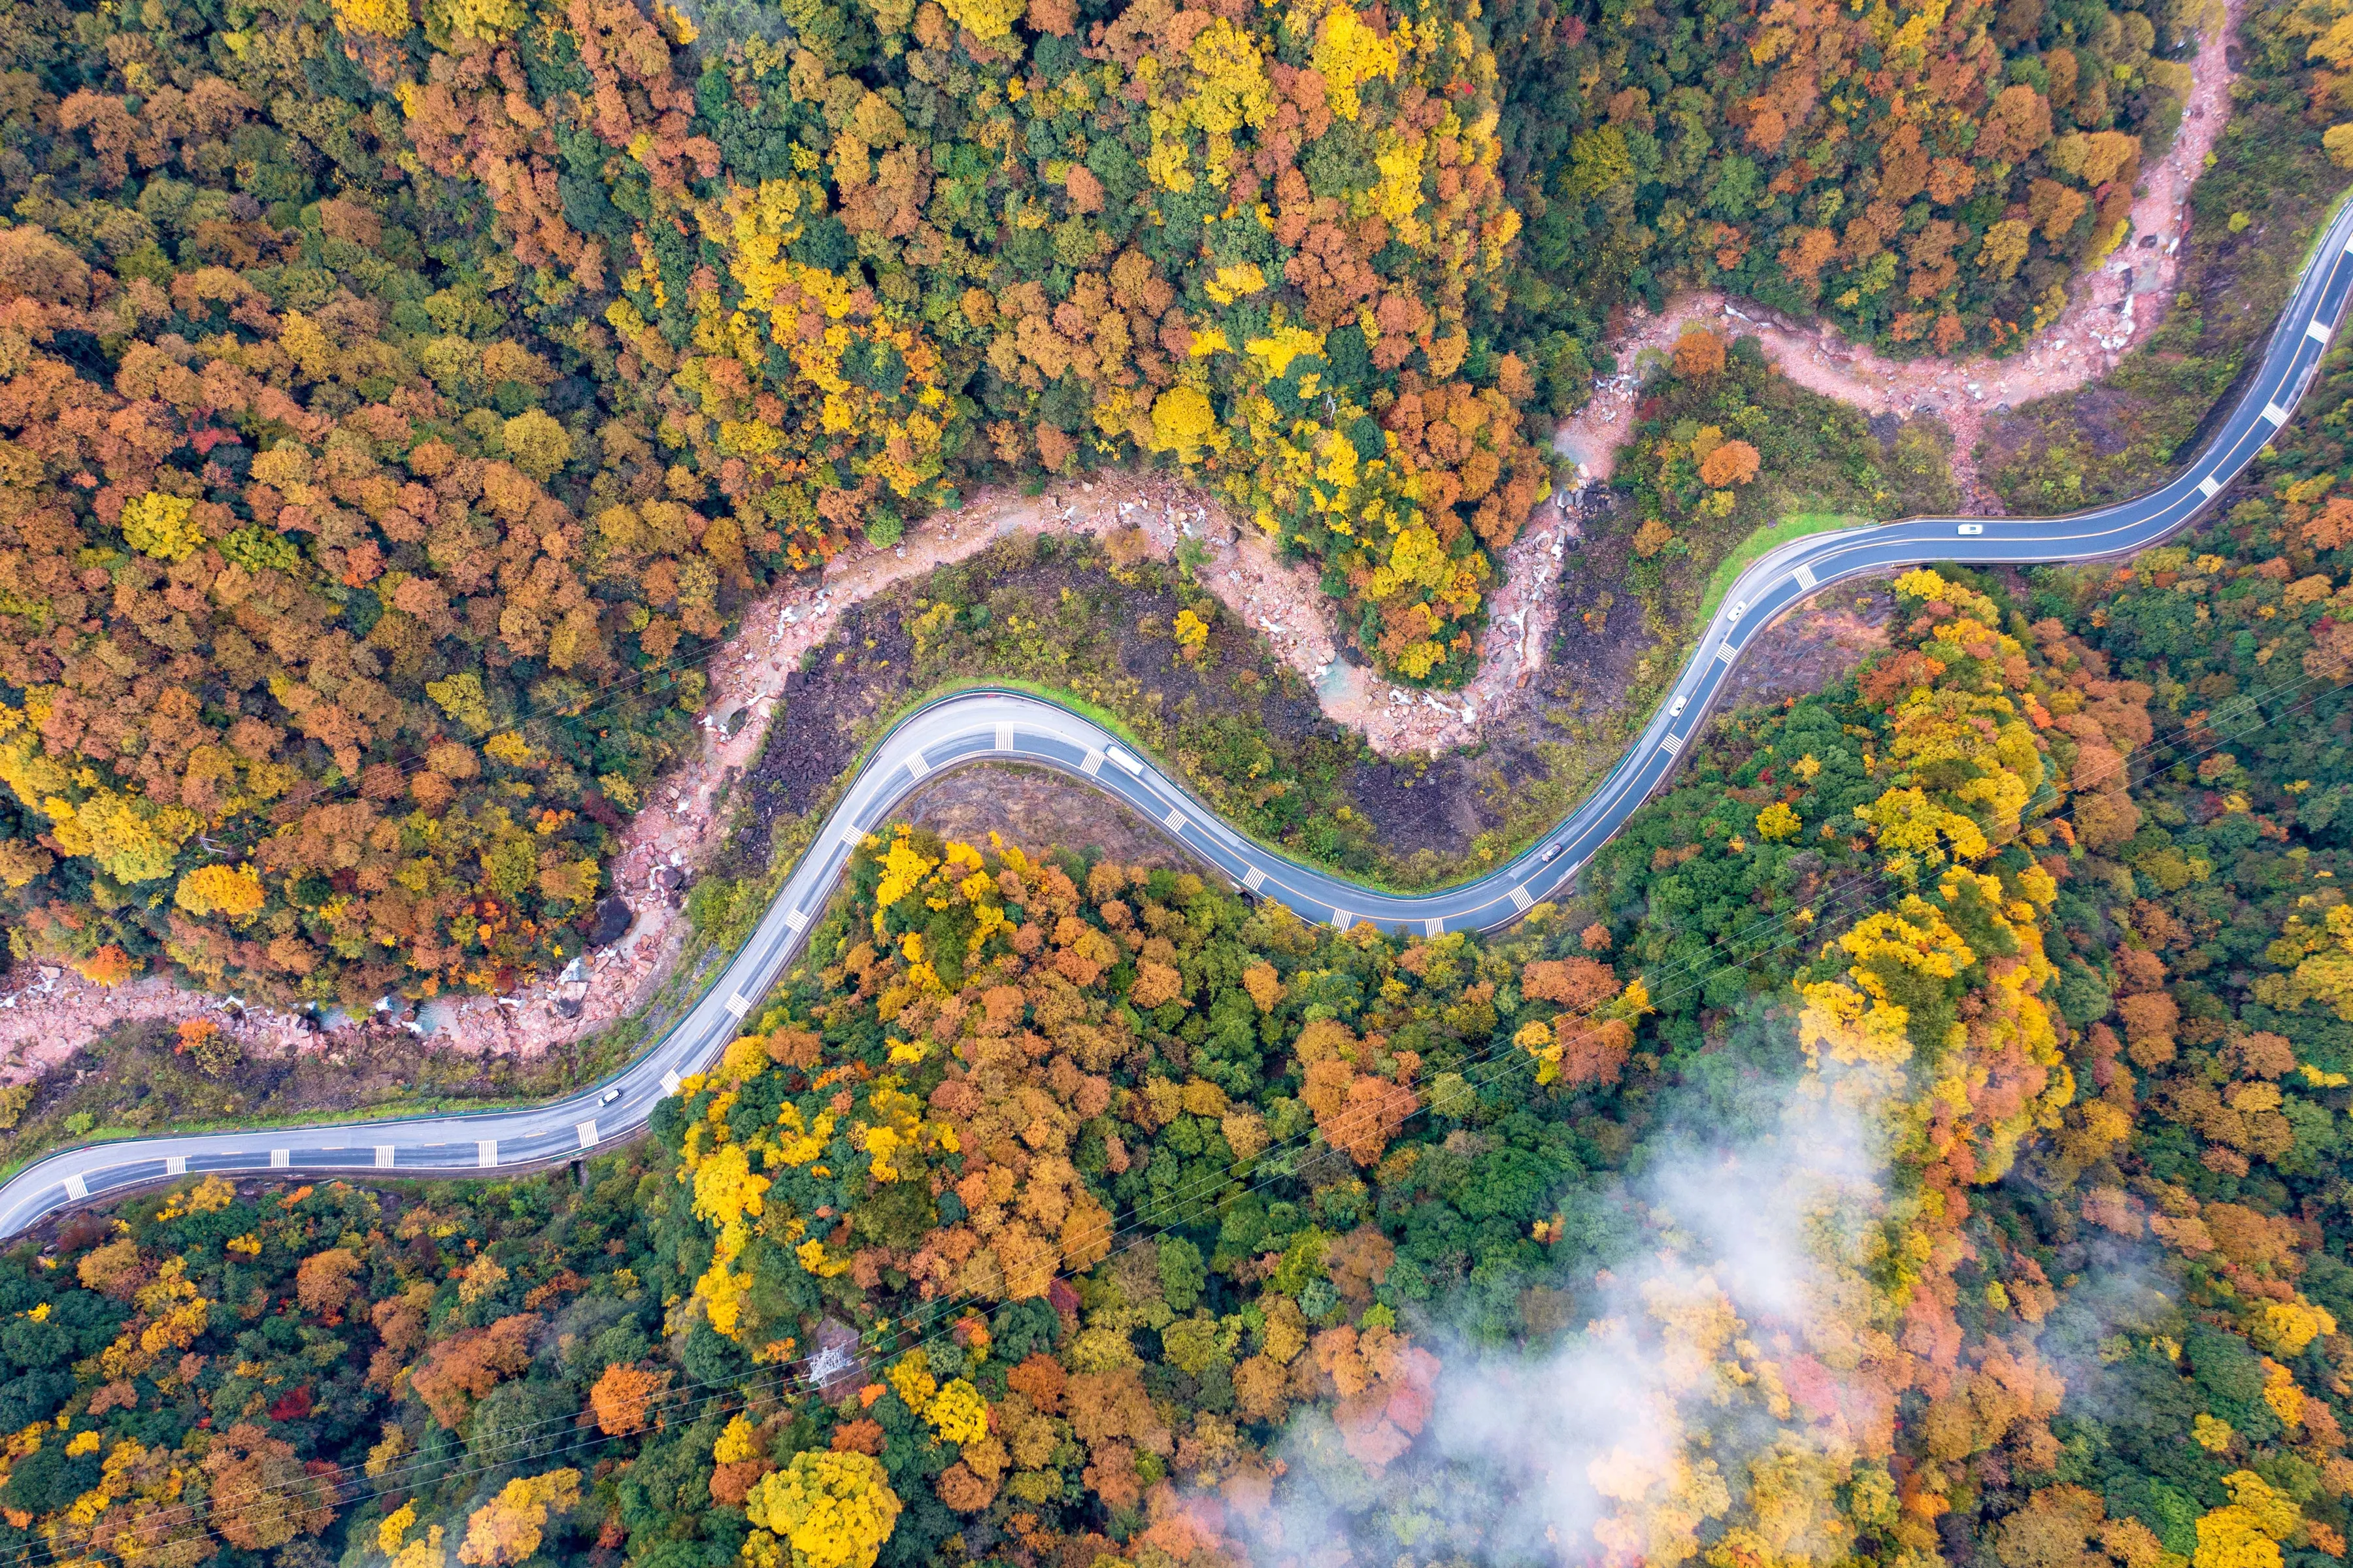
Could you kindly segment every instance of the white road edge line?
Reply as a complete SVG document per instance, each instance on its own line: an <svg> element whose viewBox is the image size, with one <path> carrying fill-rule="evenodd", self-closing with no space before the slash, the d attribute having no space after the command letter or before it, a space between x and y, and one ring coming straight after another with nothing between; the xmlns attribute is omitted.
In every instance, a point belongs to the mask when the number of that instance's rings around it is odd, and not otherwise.
<svg viewBox="0 0 2353 1568"><path fill-rule="evenodd" d="M2015 560L2027 563L2080 559L2084 552L2105 552L2175 531L2197 510L2194 504L2156 507L2150 495L2086 514L2069 533L2046 533L2018 542L2024 547ZM2254 426L2209 450L2205 458L2215 466L2196 482L2206 500L2221 492L2293 416L2293 408L2316 374L2317 364L2308 364L2282 380L2271 394L2252 393L2230 412L2234 422L2256 396L2266 396ZM1791 578L1809 590L1819 587L1825 577L1833 577L1874 559L1887 549L1883 531L1876 543L1823 543L1810 560L1791 568ZM1630 764L1581 810L1594 815L1586 830L1588 836L1614 813L1646 792L1638 783L1642 768ZM1109 742L1086 746L1086 771L1092 775L1106 759L1141 778L1149 776L1145 765ZM58 1192L87 1197L91 1179L103 1173L71 1172L54 1178L27 1171L25 1175L36 1181L57 1181L58 1185L40 1189L45 1194ZM2306 316L2303 337L2323 342L2331 341L2336 326L2320 321L2316 299L2310 299L2285 314ZM856 808L844 805L839 831L843 843L855 847L868 832L856 820ZM233 1145L209 1151L216 1155L225 1154L234 1168L249 1168L253 1150ZM997 751L1013 752L1015 721L995 722ZM1678 756L1690 734L1662 734L1657 748L1670 758ZM864 810L871 811L902 793L886 784L871 792ZM58 1200L35 1198L19 1205L37 1218L55 1211ZM2274 350L2295 371L2303 340L2298 337ZM270 1170L290 1168L290 1148L265 1149ZM1331 910L1334 929L1347 931L1356 917L1319 899L1316 902ZM596 1121L576 1123L584 1150L602 1141ZM1254 864L1247 868L1243 885L1254 890L1268 885L1269 876ZM2337 220L2346 228L2340 254L2353 258L2353 214ZM174 1175L185 1174L190 1155L160 1156L166 1171ZM365 1127L313 1129L315 1138L347 1138ZM675 1069L665 1069L661 1080L670 1093L682 1092L682 1082ZM1924 536L1918 542L1920 561L1933 560L1939 555ZM313 1147L332 1159L349 1145L321 1143ZM151 1141L117 1151L153 1160L159 1156L141 1153ZM1443 931L1444 918L1422 918L1426 930ZM2309 291L2322 275L2316 270L2307 272L2304 287ZM1571 864L1558 878L1564 883L1585 861ZM1529 896L1524 888L1513 889L1514 906ZM478 1151L495 1150L496 1140L479 1141ZM1384 923L1408 924L1403 916L1392 914ZM1301 897L1275 884L1284 898ZM1050 722L1040 733L1060 734ZM973 733L967 729L956 731L959 738ZM388 1153L391 1147L377 1145L375 1149Z"/></svg>

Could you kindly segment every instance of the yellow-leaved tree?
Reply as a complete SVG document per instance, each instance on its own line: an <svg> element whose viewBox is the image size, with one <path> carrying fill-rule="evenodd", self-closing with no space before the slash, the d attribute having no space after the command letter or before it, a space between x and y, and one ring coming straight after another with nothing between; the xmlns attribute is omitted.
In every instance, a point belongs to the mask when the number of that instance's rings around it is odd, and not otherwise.
<svg viewBox="0 0 2353 1568"><path fill-rule="evenodd" d="M787 1468L764 1476L746 1500L746 1514L755 1528L742 1554L754 1568L779 1568L787 1559L794 1568L871 1568L902 1510L880 1461L860 1453L802 1453L796 1455Z"/></svg>
<svg viewBox="0 0 2353 1568"><path fill-rule="evenodd" d="M250 866L209 865L193 869L181 878L174 891L175 904L200 918L217 912L237 921L260 910L268 896L260 879Z"/></svg>
<svg viewBox="0 0 2353 1568"><path fill-rule="evenodd" d="M2278 1543L2295 1531L2303 1521L2298 1505L2252 1471L2241 1469L2223 1478L2233 1501L2201 1516L2196 1522L2197 1546L2193 1559L2194 1568L2278 1568L2283 1561Z"/></svg>
<svg viewBox="0 0 2353 1568"><path fill-rule="evenodd" d="M580 1498L580 1474L576 1469L562 1468L532 1478L512 1479L491 1501L470 1514L465 1541L458 1552L460 1562L477 1568L490 1568L523 1562L538 1552L550 1513L565 1511L577 1505Z"/></svg>

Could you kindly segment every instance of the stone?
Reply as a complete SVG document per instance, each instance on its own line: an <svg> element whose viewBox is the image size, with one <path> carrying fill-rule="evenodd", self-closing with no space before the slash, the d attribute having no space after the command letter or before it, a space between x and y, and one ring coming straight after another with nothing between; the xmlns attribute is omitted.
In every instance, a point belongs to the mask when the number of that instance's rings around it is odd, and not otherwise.
<svg viewBox="0 0 2353 1568"><path fill-rule="evenodd" d="M587 943L592 948L607 947L622 939L634 922L634 912L625 900L617 895L610 895L595 905Z"/></svg>

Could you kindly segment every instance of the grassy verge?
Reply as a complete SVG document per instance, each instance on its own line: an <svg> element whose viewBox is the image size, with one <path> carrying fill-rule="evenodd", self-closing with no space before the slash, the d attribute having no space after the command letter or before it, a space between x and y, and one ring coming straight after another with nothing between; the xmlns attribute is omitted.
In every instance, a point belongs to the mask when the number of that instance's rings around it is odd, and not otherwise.
<svg viewBox="0 0 2353 1568"><path fill-rule="evenodd" d="M1875 519L1835 512L1799 512L1785 517L1777 523L1754 531L1718 563L1710 577L1695 622L1701 626L1709 623L1739 575L1758 560L1783 544L1813 533L1873 526Z"/></svg>
<svg viewBox="0 0 2353 1568"><path fill-rule="evenodd" d="M2348 200L2353 200L2353 186L2347 186L2337 192L2314 221L2313 231L2298 261L2296 269L2299 275L2311 264L2328 226L2337 216Z"/></svg>
<svg viewBox="0 0 2353 1568"><path fill-rule="evenodd" d="M1619 454L1615 479L1632 503L1620 513L1633 552L1625 575L1662 644L1705 626L1741 570L1778 545L1809 532L1947 510L1957 502L1951 478L1948 432L1932 419L1875 428L1861 411L1798 385L1771 365L1753 341L1742 338L1719 356L1668 367L1644 384L1641 419Z"/></svg>
<svg viewBox="0 0 2353 1568"><path fill-rule="evenodd" d="M1655 711L1741 572L1777 547L1807 534L1952 508L1957 502L1949 465L1950 436L1932 419L1875 428L1862 412L1799 385L1773 367L1752 340L1736 340L1711 364L1704 355L1688 369L1662 357L1644 384L1638 424L1618 454L1614 482L1625 500L1588 545L1587 570L1603 574L1613 586L1595 595L1581 618L1589 628L1625 595L1641 604L1641 651L1597 672L1619 699L1610 710L1555 746L1545 781L1520 791L1508 816L1524 844L1606 777L1626 742ZM1602 645L1578 637L1573 605L1553 650L1556 663L1570 673L1600 661ZM1710 465L1709 456L1732 444L1746 448L1742 461Z"/></svg>
<svg viewBox="0 0 2353 1568"><path fill-rule="evenodd" d="M1863 503L1901 510L1921 485L1911 470L1942 447L1887 458L1858 419L1837 426L1837 452L1767 475L1779 507L1756 519L1746 507L1711 532L1694 529L1668 559L1635 562L1609 525L1570 563L1555 643L1525 702L1489 718L1480 745L1448 757L1381 758L1324 715L1313 691L1258 634L1172 566L1145 558L1137 542L1023 536L852 605L828 642L807 656L762 759L735 792L744 815L726 871L733 890L705 886L715 930L749 929L776 883L891 728L924 703L982 685L1027 691L1070 706L1157 763L1246 837L1276 853L1384 890L1408 895L1469 881L1522 851L1591 794L1672 682L1714 605L1709 574L1730 563L1725 579L1783 540L1861 516ZM1836 405L1790 387L1801 405L1785 412L1819 428ZM1189 653L1172 634L1187 612L1209 629Z"/></svg>
<svg viewBox="0 0 2353 1568"><path fill-rule="evenodd" d="M1018 691L1058 703L1097 724L1166 773L1198 787L1202 777L1163 746L1164 738L1120 710L1048 682L1017 677L956 677L909 692L886 711L877 712L853 762L807 810L778 820L770 839L772 872L768 877L739 882L727 930L741 922L746 934L773 891L805 850L835 805L894 729L920 709L959 693L985 689ZM1419 882L1351 866L1345 872L1353 879L1385 891L1411 894L1476 878L1483 870L1456 868L1442 880ZM1262 848L1315 864L1314 859L1229 816L1226 824Z"/></svg>
<svg viewBox="0 0 2353 1568"><path fill-rule="evenodd" d="M1060 704L1097 724L1148 759L1164 773L1191 783L1177 758L1167 755L1142 730L1115 710L1045 682L1018 678L970 678L946 681L909 698L900 708L881 720L881 727L860 752L860 762L843 775L842 788L854 777L895 727L916 710L959 692L980 689L1003 689L1021 692ZM1456 867L1440 878L1425 881L1399 878L1387 867L1368 870L1351 868L1345 872L1353 880L1383 891L1412 896L1472 879L1485 872L1485 867ZM1248 824L1227 817L1228 826L1268 851L1298 858L1293 849L1254 830ZM805 816L810 832L820 824L839 791L835 791L826 805ZM792 860L780 858L779 866L788 866Z"/></svg>
<svg viewBox="0 0 2353 1568"><path fill-rule="evenodd" d="M1482 837L1496 852L1481 864L1514 855L1543 835L1599 787L1669 694L1729 590L1747 567L1779 545L1811 533L1873 525L1876 520L1846 512L1807 510L1788 513L1778 521L1753 529L1715 561L1694 608L1683 609L1698 563L1713 552L1711 541L1694 542L1694 560L1676 574L1681 581L1655 596L1673 607L1650 611L1647 623L1657 638L1635 664L1622 689L1623 701L1605 721L1579 727L1571 736L1542 747L1546 767L1544 778L1530 781L1511 798L1503 831Z"/></svg>

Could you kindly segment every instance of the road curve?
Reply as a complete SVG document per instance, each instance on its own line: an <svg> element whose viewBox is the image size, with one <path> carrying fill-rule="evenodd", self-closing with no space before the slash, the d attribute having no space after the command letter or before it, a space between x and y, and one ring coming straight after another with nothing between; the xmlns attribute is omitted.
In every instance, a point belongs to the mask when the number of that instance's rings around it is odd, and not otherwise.
<svg viewBox="0 0 2353 1568"><path fill-rule="evenodd" d="M517 1110L255 1131L169 1136L76 1147L37 1161L0 1186L0 1237L12 1236L66 1209L194 1173L356 1176L369 1173L444 1177L537 1167L631 1136L681 1079L712 1060L797 952L858 842L930 773L988 758L1038 764L1085 778L1152 820L1242 889L1288 906L1305 919L1345 928L1359 921L1430 934L1499 928L1558 890L1671 772L1757 630L1790 605L1841 579L1921 563L2016 564L2073 562L2134 553L2180 530L2237 478L2287 418L2315 371L2353 295L2353 203L2346 204L2323 235L2240 400L2190 465L2149 495L2070 516L2031 520L1920 518L1793 540L1758 561L1733 586L1663 706L1595 794L1526 854L1482 879L1419 896L1377 892L1299 864L1240 835L1180 785L1086 718L1046 699L1000 689L959 693L913 711L875 748L749 939L689 1013L645 1055L608 1081L551 1104Z"/></svg>

